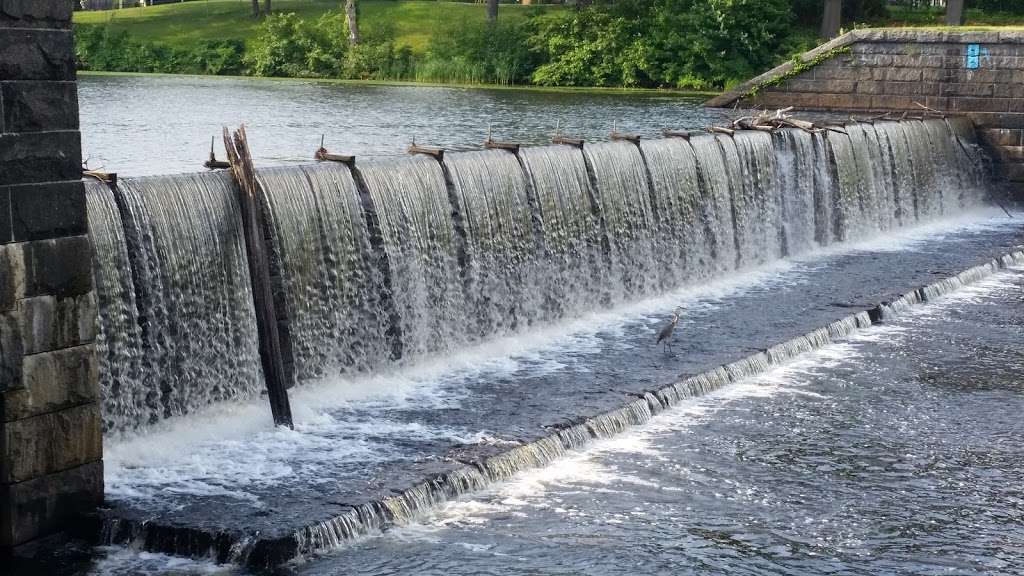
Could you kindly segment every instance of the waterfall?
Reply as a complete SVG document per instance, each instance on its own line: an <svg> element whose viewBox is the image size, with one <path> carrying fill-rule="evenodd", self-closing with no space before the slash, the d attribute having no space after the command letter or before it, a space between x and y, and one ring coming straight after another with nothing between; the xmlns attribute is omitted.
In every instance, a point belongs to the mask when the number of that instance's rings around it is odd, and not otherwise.
<svg viewBox="0 0 1024 576"><path fill-rule="evenodd" d="M473 336L477 338L509 332L542 318L544 294L536 289L543 284L542 258L538 258L539 245L536 240L526 178L515 155L503 149L452 154L445 159L464 224L467 241L466 293L473 311L467 319L474 319Z"/></svg>
<svg viewBox="0 0 1024 576"><path fill-rule="evenodd" d="M122 179L113 195L121 220L115 218L111 195L91 184L90 220L96 256L97 293L100 307L101 359L108 371L101 377L104 388L104 420L108 429L131 429L166 417L184 414L214 402L251 396L262 387L252 299L235 187L227 173ZM130 264L133 290L129 291L125 273ZM123 239L116 229L122 227Z"/></svg>
<svg viewBox="0 0 1024 576"><path fill-rule="evenodd" d="M603 230L607 238L608 258L611 273L606 288L611 291L611 297L617 300L630 296L653 292L659 285L658 278L660 268L655 260L657 249L656 227L644 159L636 145L622 141L592 144L585 147L585 153L596 184L597 209L603 221Z"/></svg>
<svg viewBox="0 0 1024 576"><path fill-rule="evenodd" d="M441 160L422 156L350 166L330 163L259 170L267 215L266 235L285 354L298 382L353 372L370 371L609 306L845 240L862 238L955 212L982 201L987 177L970 126L956 120L857 123L828 133L746 131L635 143L625 142L450 153ZM114 188L89 182L88 201L100 322L98 341L106 428L131 429L217 401L250 396L262 388L254 319L235 188L226 172L123 180Z"/></svg>
<svg viewBox="0 0 1024 576"><path fill-rule="evenodd" d="M538 220L548 275L543 291L545 317L560 317L568 311L580 310L590 304L599 302L604 289L602 275L605 265L601 244L602 234L585 161L581 151L568 145L521 149L520 155L533 192L532 204Z"/></svg>
<svg viewBox="0 0 1024 576"><path fill-rule="evenodd" d="M431 158L419 156L400 160L369 163L359 167L378 218L383 249L390 264L391 282L391 297L399 325L403 356L416 356L445 349L467 340L469 309L464 293L457 234L444 174L438 162Z"/></svg>
<svg viewBox="0 0 1024 576"><path fill-rule="evenodd" d="M391 355L392 345L386 306L379 287L383 282L372 252L370 234L352 173L346 166L326 162L322 165L260 170L258 176L266 195L274 242L272 260L278 263L279 289L282 293L276 300L284 303L290 352L296 379L305 380L347 370L365 370L381 364Z"/></svg>
<svg viewBox="0 0 1024 576"><path fill-rule="evenodd" d="M656 253L664 287L678 285L684 281L706 277L711 273L714 247L710 240L701 199L701 186L696 157L693 149L688 141L680 138L643 141L641 147L651 175L653 211L659 215L656 234L661 249Z"/></svg>
<svg viewBox="0 0 1024 576"><path fill-rule="evenodd" d="M104 184L90 179L85 182L87 207L94 258L93 274L99 309L102 314L96 337L96 352L99 370L104 430L114 430L150 422L160 409L158 390L142 385L144 356L134 285L124 233L118 208L112 191Z"/></svg>
<svg viewBox="0 0 1024 576"><path fill-rule="evenodd" d="M732 204L731 200L733 187L722 148L714 136L691 138L690 143L696 156L701 183L701 194L699 202L702 208L701 217L704 221L711 250L712 273L721 273L733 269L737 260L737 252L735 243Z"/></svg>

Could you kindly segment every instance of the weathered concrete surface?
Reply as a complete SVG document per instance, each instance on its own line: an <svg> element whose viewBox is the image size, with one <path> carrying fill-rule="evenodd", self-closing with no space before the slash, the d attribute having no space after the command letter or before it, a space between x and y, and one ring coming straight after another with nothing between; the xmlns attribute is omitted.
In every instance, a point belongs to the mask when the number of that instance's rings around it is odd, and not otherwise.
<svg viewBox="0 0 1024 576"><path fill-rule="evenodd" d="M71 16L72 3L67 0L0 0L0 556L7 556L26 543L68 528L81 511L91 509L101 501L103 491L97 369L94 351L96 306L92 283L84 191L81 179L81 158Z"/></svg>
<svg viewBox="0 0 1024 576"><path fill-rule="evenodd" d="M779 108L793 106L797 109L862 112L904 111L920 114L927 108L945 113L966 115L975 122L983 142L1000 163L1004 174L1020 199L1024 199L1024 37L1024 30L948 31L913 29L868 29L851 31L801 56L803 63L809 63L832 56L797 74L794 62L788 62L709 101L707 106L724 107L729 106Z"/></svg>

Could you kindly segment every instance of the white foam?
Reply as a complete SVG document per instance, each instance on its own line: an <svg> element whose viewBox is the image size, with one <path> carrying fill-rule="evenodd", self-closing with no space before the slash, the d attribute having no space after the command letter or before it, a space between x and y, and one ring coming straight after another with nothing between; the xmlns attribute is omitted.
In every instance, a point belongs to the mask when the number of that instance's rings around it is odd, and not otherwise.
<svg viewBox="0 0 1024 576"><path fill-rule="evenodd" d="M333 462L368 461L390 458L387 438L448 438L461 443L471 443L488 438L488 431L467 431L391 421L379 414L384 408L457 409L466 391L462 384L474 378L501 378L585 369L586 357L601 353L604 340L597 335L630 329L649 333L654 319L679 305L689 310L715 308L721 300L758 287L806 281L799 272L798 265L845 252L911 248L921 242L959 232L1000 228L1014 221L991 219L992 211L981 210L865 242L830 247L792 260L784 260L608 310L599 310L584 317L485 342L442 357L421 359L411 364L373 374L327 379L290 391L296 430L273 429L265 399L215 405L191 415L165 420L140 433L109 436L105 442L105 464L108 493L114 497L155 499L168 493L219 494L257 502L246 486L266 486L303 473L309 479ZM720 393L727 399L729 394L770 393L768 379L756 387L733 386ZM347 407L366 415L362 420L350 420L332 413ZM817 362L826 361L839 348L829 347L816 353ZM787 368L799 371L800 361Z"/></svg>

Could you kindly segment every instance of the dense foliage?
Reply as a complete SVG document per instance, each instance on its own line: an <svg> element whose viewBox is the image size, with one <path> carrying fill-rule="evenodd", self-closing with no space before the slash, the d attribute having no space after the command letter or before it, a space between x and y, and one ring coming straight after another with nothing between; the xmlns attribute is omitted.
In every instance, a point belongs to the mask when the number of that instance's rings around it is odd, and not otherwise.
<svg viewBox="0 0 1024 576"><path fill-rule="evenodd" d="M160 44L141 41L124 31L115 31L105 27L77 27L76 32L76 52L79 69L125 72L152 72L194 74L240 74L244 72L243 59L245 48L244 42L234 40L201 41L188 49L173 48Z"/></svg>
<svg viewBox="0 0 1024 576"><path fill-rule="evenodd" d="M670 87L686 89L715 89L730 86L813 46L823 0L590 0L583 8L568 10L529 10L524 16L488 24L482 20L453 22L433 33L428 43L417 51L396 43L393 25L379 23L362 27L362 42L349 46L345 18L341 9L303 18L289 12L263 18L249 42L237 40L200 41L184 47L169 47L102 26L78 26L77 49L80 68L97 70L218 74L244 74L265 76L426 81L450 83L533 84L553 86ZM844 0L845 22L876 22L886 15L886 0ZM1024 0L968 0L970 5L995 11L1022 10Z"/></svg>
<svg viewBox="0 0 1024 576"><path fill-rule="evenodd" d="M625 0L595 9L550 15L540 19L537 31L531 38L531 45L542 54L544 62L532 75L535 83L549 85L662 86L700 89L718 87L740 80L770 66L778 60L791 30L790 0Z"/></svg>

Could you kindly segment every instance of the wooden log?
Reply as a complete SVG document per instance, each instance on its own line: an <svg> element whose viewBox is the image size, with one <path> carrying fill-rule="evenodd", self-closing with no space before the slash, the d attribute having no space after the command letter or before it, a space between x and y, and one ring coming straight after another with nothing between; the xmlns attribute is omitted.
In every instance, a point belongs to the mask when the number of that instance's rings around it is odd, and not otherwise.
<svg viewBox="0 0 1024 576"><path fill-rule="evenodd" d="M256 177L244 125L231 136L228 129L224 127L224 141L233 176L239 187L239 198L257 324L260 358L273 419L276 425L292 427L293 423L287 391L288 378L284 363L270 276L269 260L263 238L264 220L262 196L263 191Z"/></svg>
<svg viewBox="0 0 1024 576"><path fill-rule="evenodd" d="M663 129L662 132L663 136L667 138L676 138L689 139L691 135L689 131L681 130Z"/></svg>
<svg viewBox="0 0 1024 576"><path fill-rule="evenodd" d="M503 142L495 141L488 138L484 143L484 147L488 149L499 149L508 150L514 152L518 152L521 146L519 143Z"/></svg>
<svg viewBox="0 0 1024 576"><path fill-rule="evenodd" d="M731 136L734 135L735 131L734 129L715 126L710 126L707 130L711 133L717 133L729 135Z"/></svg>
<svg viewBox="0 0 1024 576"><path fill-rule="evenodd" d="M419 154L432 156L439 161L443 160L445 150L443 148L424 146L413 143L408 149L408 154Z"/></svg>
<svg viewBox="0 0 1024 576"><path fill-rule="evenodd" d="M91 177L108 184L117 184L117 173L108 173L100 171L83 171L83 176Z"/></svg>
<svg viewBox="0 0 1024 576"><path fill-rule="evenodd" d="M349 155L334 154L327 151L325 148L321 147L316 152L313 159L320 161L327 161L343 163L350 165L355 162L355 156Z"/></svg>
<svg viewBox="0 0 1024 576"><path fill-rule="evenodd" d="M611 140L616 141L627 141L638 145L641 139L639 135L628 133L624 133L613 131L610 135Z"/></svg>
<svg viewBox="0 0 1024 576"><path fill-rule="evenodd" d="M565 136L557 135L552 138L552 143L557 144L575 146L573 147L582 148L585 143L585 139L567 137Z"/></svg>

